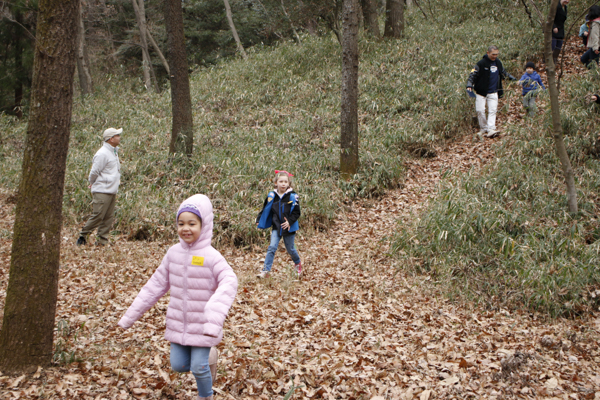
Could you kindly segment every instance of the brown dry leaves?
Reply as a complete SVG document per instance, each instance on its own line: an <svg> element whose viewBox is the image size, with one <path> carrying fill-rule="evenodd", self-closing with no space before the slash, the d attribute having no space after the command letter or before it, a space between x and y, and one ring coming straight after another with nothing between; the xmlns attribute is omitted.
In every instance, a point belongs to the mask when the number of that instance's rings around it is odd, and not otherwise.
<svg viewBox="0 0 600 400"><path fill-rule="evenodd" d="M437 150L437 158L408 161L406 185L379 199L356 202L341 213L328 233L300 233L297 243L306 270L300 281L290 274L291 261L282 248L278 253L271 278L260 282L255 278L268 245L247 250L228 248L221 250L238 275L241 287L226 323L217 379L214 384L218 399L282 399L294 384L292 398L359 399L520 398L600 399L600 315L580 320L544 320L539 316L502 311L492 312L456 305L437 295L424 278L406 277L387 255L390 236L403 225L397 223L413 219L435 193L440 177L448 170L463 172L478 167L494 156L489 150L492 139L481 143L467 139ZM109 248L75 247L76 226L64 229L56 339L64 358L75 356L79 361L20 376L0 376L0 398L115 399L141 398L190 399L195 397L195 382L190 374L172 373L169 362L169 346L163 337L167 297L163 299L127 332L115 327L118 320L159 263L169 244L119 241ZM0 308L3 308L10 255L10 240L0 238ZM0 230L12 227L13 206L5 192L0 192ZM520 120L519 104L512 98L508 115L501 114L501 124Z"/></svg>
<svg viewBox="0 0 600 400"><path fill-rule="evenodd" d="M435 295L419 278L407 277L388 259L389 236L402 227L396 221L416 217L430 195L434 195L441 175L447 170L466 171L492 157L488 147L492 141L470 143L470 139L438 150L439 157L429 160L413 160L406 164L409 170L406 185L380 199L357 202L341 213L329 233L301 234L297 242L306 270L300 282L289 273L291 263L283 249L277 255L272 278L260 282L253 276L260 268L266 246L249 250L221 249L241 279L239 293L228 318L215 387L219 398L239 399L244 398L281 399L295 385L293 398L357 399L499 398L535 398L544 397L593 399L600 386L600 356L598 348L600 318L578 321L561 320L545 322L534 316L499 312L494 313L457 306ZM76 229L65 229L57 320L60 328L55 341L62 341L65 354L73 352L81 361L20 376L0 376L0 388L3 398L51 398L94 399L159 398L183 399L195 396L195 383L190 374L177 374L170 371L168 343L163 339L165 314L168 298L163 299L126 333L114 325L159 263L169 244L119 241L110 248L75 248ZM4 239L0 248L3 303L8 273L10 243ZM5 216L13 213L4 195L2 203Z"/></svg>

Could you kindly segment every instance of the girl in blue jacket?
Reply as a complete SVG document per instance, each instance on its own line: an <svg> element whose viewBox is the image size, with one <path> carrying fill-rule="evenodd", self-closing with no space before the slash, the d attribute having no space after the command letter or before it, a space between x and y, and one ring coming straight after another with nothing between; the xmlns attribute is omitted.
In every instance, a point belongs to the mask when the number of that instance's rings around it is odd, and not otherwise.
<svg viewBox="0 0 600 400"><path fill-rule="evenodd" d="M539 88L546 90L539 74L535 70L535 64L532 62L527 62L525 66L525 72L520 79L518 83L523 86L522 94L523 96L523 105L529 116L534 116L537 108L536 107L535 99Z"/></svg>
<svg viewBox="0 0 600 400"><path fill-rule="evenodd" d="M263 278L267 277L271 270L275 254L279 245L279 241L283 238L285 246L295 265L295 270L299 277L302 271L300 258L294 244L295 234L298 229L298 220L301 214L297 195L291 187L293 175L285 171L275 171L276 174L274 180L276 190L270 191L264 202L263 207L256 219L256 223L259 229L263 229L272 228L271 238L263 268L258 277Z"/></svg>

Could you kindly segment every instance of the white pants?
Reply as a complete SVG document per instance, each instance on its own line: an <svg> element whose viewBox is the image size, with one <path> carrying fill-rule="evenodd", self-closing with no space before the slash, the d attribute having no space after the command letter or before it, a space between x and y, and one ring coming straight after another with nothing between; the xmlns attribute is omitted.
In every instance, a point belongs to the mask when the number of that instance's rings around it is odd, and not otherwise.
<svg viewBox="0 0 600 400"><path fill-rule="evenodd" d="M496 129L496 115L498 104L498 93L492 93L484 97L476 93L476 110L478 118L479 125L481 129L487 132L492 131ZM487 121L485 111L486 101L487 102L488 109Z"/></svg>

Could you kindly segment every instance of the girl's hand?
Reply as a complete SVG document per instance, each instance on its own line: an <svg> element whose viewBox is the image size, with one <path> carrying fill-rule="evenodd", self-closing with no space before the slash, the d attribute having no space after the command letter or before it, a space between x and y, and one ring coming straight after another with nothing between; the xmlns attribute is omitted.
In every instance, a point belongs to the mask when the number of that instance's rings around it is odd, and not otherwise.
<svg viewBox="0 0 600 400"><path fill-rule="evenodd" d="M281 228L284 229L289 230L290 225L288 221L287 222L287 218L284 217L285 221L282 225L281 223Z"/></svg>
<svg viewBox="0 0 600 400"><path fill-rule="evenodd" d="M592 95L591 98L592 101L596 102L597 100L597 96L596 95Z"/></svg>

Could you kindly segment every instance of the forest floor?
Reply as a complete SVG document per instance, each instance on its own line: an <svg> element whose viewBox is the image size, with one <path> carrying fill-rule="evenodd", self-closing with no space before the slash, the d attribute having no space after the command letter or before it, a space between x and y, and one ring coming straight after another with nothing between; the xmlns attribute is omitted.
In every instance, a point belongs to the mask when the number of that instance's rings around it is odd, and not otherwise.
<svg viewBox="0 0 600 400"><path fill-rule="evenodd" d="M218 399L282 399L289 392L295 398L353 399L518 398L600 399L600 313L574 319L550 319L536 313L484 309L475 305L453 303L438 292L428 276L408 275L388 253L393 235L405 222L413 220L436 193L444 172L478 170L494 157L493 145L506 136L479 141L470 133L435 149L437 156L406 161L407 174L404 186L376 199L357 201L343 209L327 232L301 233L296 241L305 267L301 279L294 278L288 254L280 247L270 279L257 280L267 246L248 248L219 248L239 276L239 291L225 324L215 388ZM55 366L22 376L0 375L0 398L107 399L148 398L195 399L195 383L191 375L170 371L168 342L163 339L167 295L126 332L115 325L160 262L171 242L129 242L120 237L109 247L74 246L78 227L64 227L56 335ZM0 310L3 306L7 283L11 242L0 235ZM9 193L0 191L0 230L11 230L15 211ZM508 112L499 115L499 126L520 122L523 114L518 96L512 96Z"/></svg>

